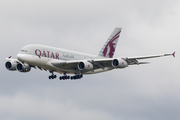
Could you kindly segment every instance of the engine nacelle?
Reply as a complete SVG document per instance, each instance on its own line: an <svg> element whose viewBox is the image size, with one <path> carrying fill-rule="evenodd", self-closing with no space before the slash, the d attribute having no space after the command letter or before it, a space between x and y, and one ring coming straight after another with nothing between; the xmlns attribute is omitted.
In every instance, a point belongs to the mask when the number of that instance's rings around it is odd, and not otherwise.
<svg viewBox="0 0 180 120"><path fill-rule="evenodd" d="M84 61L83 62L79 62L78 65L78 69L82 71L82 70L87 71L93 70L93 64L89 63L91 62Z"/></svg>
<svg viewBox="0 0 180 120"><path fill-rule="evenodd" d="M29 72L31 70L31 66L26 63L24 64L18 63L16 69L20 72Z"/></svg>
<svg viewBox="0 0 180 120"><path fill-rule="evenodd" d="M112 62L112 66L115 67L120 68L124 68L128 66L127 62L125 60L121 59L114 59Z"/></svg>
<svg viewBox="0 0 180 120"><path fill-rule="evenodd" d="M13 60L6 62L5 65L8 70L15 71L16 70L17 62L14 60Z"/></svg>

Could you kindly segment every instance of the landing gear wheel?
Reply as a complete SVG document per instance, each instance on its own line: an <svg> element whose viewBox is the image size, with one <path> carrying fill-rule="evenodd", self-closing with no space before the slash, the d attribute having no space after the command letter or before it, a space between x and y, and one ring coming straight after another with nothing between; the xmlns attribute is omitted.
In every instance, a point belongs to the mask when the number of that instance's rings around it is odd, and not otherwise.
<svg viewBox="0 0 180 120"><path fill-rule="evenodd" d="M80 77L82 78L83 76L81 73Z"/></svg>
<svg viewBox="0 0 180 120"><path fill-rule="evenodd" d="M75 74L75 76L71 76L70 79L73 80L81 79L83 76L82 74L77 74L79 75Z"/></svg>
<svg viewBox="0 0 180 120"><path fill-rule="evenodd" d="M55 76L53 72L55 71L51 71L49 72L53 74L49 76L49 79L53 79L57 77L56 74Z"/></svg>
<svg viewBox="0 0 180 120"><path fill-rule="evenodd" d="M54 74L54 78L57 78L56 74L55 76Z"/></svg>

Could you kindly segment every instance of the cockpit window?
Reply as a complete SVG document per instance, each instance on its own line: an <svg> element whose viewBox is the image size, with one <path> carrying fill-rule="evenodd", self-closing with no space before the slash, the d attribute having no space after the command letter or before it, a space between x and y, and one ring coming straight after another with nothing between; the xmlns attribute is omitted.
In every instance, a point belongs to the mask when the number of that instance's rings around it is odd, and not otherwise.
<svg viewBox="0 0 180 120"><path fill-rule="evenodd" d="M21 52L29 52L26 50L21 50Z"/></svg>

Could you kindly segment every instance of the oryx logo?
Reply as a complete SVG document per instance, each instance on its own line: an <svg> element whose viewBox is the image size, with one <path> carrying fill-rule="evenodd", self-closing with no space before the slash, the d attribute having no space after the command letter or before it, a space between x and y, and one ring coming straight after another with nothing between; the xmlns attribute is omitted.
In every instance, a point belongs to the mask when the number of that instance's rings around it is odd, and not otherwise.
<svg viewBox="0 0 180 120"><path fill-rule="evenodd" d="M115 36L111 38L111 39L107 44L104 49L103 54L104 57L108 55L109 55L109 58L112 58L114 54L115 50L114 44L115 45L117 44L112 42L116 41L115 40L119 38L119 35L121 31L119 31Z"/></svg>

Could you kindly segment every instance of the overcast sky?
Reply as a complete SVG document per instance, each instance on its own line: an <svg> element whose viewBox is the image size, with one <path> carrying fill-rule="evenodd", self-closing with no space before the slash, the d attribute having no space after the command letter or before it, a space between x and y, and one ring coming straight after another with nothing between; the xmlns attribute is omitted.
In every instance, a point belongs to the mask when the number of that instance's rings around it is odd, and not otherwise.
<svg viewBox="0 0 180 120"><path fill-rule="evenodd" d="M0 39L1 41L0 48L1 53L0 60L0 120L171 120L179 120L180 116L180 61L179 53L180 49L180 4L179 0L156 0L152 1L138 0L98 0L94 1L90 0L78 0L74 1L70 0L0 0ZM176 52L176 58L168 57L144 60L152 63L147 65L131 66L125 69L119 69L108 72L92 75L88 75L77 81L72 81L48 80L49 72L32 69L29 73L24 73L8 71L5 67L5 58L11 55L15 58L20 49L24 46L30 44L42 44L92 54L98 54L98 53L115 27L122 27L121 35L115 53L115 57L128 57L152 55Z"/></svg>

